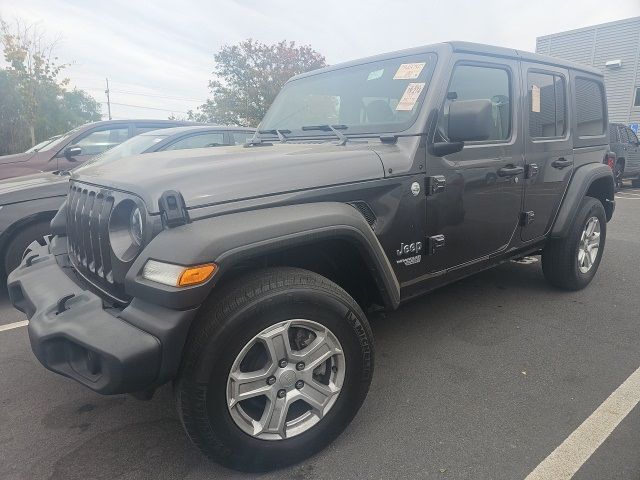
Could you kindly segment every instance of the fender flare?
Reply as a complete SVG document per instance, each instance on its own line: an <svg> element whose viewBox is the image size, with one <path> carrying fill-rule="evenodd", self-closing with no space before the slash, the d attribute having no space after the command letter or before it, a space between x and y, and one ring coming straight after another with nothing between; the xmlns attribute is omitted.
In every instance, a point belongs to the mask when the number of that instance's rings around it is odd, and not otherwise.
<svg viewBox="0 0 640 480"><path fill-rule="evenodd" d="M550 237L559 238L565 237L568 233L581 202L595 181L605 178L606 190L604 194L606 201L604 205L608 221L612 216L615 203L615 195L613 174L610 168L606 164L592 163L577 168L570 181L554 223L550 233Z"/></svg>
<svg viewBox="0 0 640 480"><path fill-rule="evenodd" d="M185 309L200 305L221 277L238 262L265 254L328 239L341 239L350 242L359 250L373 277L387 308L396 309L400 301L400 286L390 263L378 239L362 215L350 205L336 202L320 202L248 211L207 218L160 232L145 248L132 265L125 278L125 289L129 295L172 308ZM219 268L211 280L202 285L184 288L170 287L143 279L140 274L148 258L180 265L193 265L215 262Z"/></svg>

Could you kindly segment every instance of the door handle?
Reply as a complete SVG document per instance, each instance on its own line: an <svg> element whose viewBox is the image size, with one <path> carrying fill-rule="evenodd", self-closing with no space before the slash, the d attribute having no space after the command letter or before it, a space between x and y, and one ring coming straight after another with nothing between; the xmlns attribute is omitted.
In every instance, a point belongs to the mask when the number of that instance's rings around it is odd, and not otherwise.
<svg viewBox="0 0 640 480"><path fill-rule="evenodd" d="M562 169L572 165L573 161L572 160L568 160L562 157L551 163L552 167L559 169Z"/></svg>
<svg viewBox="0 0 640 480"><path fill-rule="evenodd" d="M515 176L520 174L524 172L524 167L518 166L514 166L510 165L512 166L507 166L499 169L497 172L499 177L506 177Z"/></svg>

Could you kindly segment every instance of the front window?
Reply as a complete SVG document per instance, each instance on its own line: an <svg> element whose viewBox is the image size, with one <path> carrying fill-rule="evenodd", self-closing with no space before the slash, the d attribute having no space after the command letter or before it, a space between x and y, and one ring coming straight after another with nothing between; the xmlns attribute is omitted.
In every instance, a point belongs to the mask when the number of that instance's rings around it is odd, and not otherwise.
<svg viewBox="0 0 640 480"><path fill-rule="evenodd" d="M448 118L449 108L452 102L470 100L490 100L492 107L492 115L491 132L487 141L504 141L510 138L511 132L511 107L512 103L509 72L506 67L498 66L468 65L463 64L455 67L439 119L439 130L444 137L448 139Z"/></svg>
<svg viewBox="0 0 640 480"><path fill-rule="evenodd" d="M225 145L224 136L223 132L210 132L206 133L201 133L193 135L190 135L184 138L178 140L166 148L166 150L172 150L191 149L212 147Z"/></svg>
<svg viewBox="0 0 640 480"><path fill-rule="evenodd" d="M302 128L329 125L336 127L346 134L357 134L395 132L407 129L415 120L427 90L436 60L435 54L422 54L362 64L316 74L287 83L263 119L259 129L264 131L277 129L293 136L327 134L319 132Z"/></svg>
<svg viewBox="0 0 640 480"><path fill-rule="evenodd" d="M96 155L106 151L113 147L122 143L128 138L128 126L115 127L107 129L95 131L87 135L74 144L82 148L82 155Z"/></svg>

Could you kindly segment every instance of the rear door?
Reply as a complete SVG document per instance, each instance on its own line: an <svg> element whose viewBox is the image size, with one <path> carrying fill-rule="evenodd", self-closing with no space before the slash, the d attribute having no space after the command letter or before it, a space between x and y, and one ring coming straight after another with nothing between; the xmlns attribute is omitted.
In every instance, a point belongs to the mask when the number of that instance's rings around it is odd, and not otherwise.
<svg viewBox="0 0 640 480"><path fill-rule="evenodd" d="M534 63L522 62L523 89L526 93L523 97L525 152L525 189L523 207L521 237L523 241L529 241L543 236L550 227L555 216L573 170L573 150L568 118L569 80L569 70Z"/></svg>

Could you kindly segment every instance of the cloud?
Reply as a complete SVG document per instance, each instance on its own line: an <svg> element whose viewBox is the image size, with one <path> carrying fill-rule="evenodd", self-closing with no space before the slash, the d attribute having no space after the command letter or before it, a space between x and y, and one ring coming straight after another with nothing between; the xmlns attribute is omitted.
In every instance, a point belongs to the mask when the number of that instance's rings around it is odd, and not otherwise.
<svg viewBox="0 0 640 480"><path fill-rule="evenodd" d="M167 118L171 110L180 114L204 101L208 94L207 86L213 67L213 55L221 46L250 38L269 43L286 39L309 45L324 54L330 64L379 53L448 40L467 40L533 51L537 36L623 18L618 12L625 12L630 16L640 14L638 0L610 0L604 9L601 0L580 0L521 2L502 0L469 1L381 0L353 1L325 0L321 2L274 0L169 1L139 2L128 0L96 1L30 0L22 3L14 2L0 7L0 14L7 19L18 18L38 23L52 35L63 34L57 51L62 60L75 62L66 72L75 86L88 91L99 101L105 101L104 80L109 77L113 103L144 106L150 109L113 105L112 112L116 118L133 117Z"/></svg>

